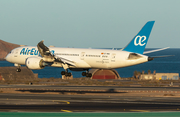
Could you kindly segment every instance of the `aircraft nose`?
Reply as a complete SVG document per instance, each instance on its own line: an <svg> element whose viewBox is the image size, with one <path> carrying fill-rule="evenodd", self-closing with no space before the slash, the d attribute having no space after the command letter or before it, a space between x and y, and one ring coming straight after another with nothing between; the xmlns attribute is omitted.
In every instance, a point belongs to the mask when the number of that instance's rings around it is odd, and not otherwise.
<svg viewBox="0 0 180 117"><path fill-rule="evenodd" d="M5 58L6 61L10 61L10 57L11 58L9 53Z"/></svg>

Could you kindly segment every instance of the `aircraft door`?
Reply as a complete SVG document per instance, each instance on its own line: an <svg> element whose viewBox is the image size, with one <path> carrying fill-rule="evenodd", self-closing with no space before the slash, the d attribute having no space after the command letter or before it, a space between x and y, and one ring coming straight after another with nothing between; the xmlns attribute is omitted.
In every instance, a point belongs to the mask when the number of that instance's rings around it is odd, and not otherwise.
<svg viewBox="0 0 180 117"><path fill-rule="evenodd" d="M111 58L111 62L115 62L116 54L114 53L112 53Z"/></svg>
<svg viewBox="0 0 180 117"><path fill-rule="evenodd" d="M84 60L85 52L81 52L80 59L83 60Z"/></svg>
<svg viewBox="0 0 180 117"><path fill-rule="evenodd" d="M15 49L14 53L14 57L18 57L18 55L19 49Z"/></svg>

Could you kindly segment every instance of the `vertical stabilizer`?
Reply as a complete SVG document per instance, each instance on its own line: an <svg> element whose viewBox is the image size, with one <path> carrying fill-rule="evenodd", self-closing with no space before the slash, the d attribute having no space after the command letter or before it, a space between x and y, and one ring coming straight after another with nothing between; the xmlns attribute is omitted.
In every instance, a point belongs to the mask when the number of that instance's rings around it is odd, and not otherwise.
<svg viewBox="0 0 180 117"><path fill-rule="evenodd" d="M148 41L148 39L150 35L151 31L155 21L150 21L148 22L147 22L139 32L131 41L123 50L124 51L132 52L134 53L143 54L145 48Z"/></svg>

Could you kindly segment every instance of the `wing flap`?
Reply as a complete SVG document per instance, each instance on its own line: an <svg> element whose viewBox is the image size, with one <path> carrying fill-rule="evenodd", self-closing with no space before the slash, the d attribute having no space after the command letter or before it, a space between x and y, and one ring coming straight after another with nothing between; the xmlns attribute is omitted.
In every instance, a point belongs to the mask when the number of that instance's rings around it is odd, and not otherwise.
<svg viewBox="0 0 180 117"><path fill-rule="evenodd" d="M64 58L60 57L60 59L63 64L67 64L71 66L76 66L75 62Z"/></svg>

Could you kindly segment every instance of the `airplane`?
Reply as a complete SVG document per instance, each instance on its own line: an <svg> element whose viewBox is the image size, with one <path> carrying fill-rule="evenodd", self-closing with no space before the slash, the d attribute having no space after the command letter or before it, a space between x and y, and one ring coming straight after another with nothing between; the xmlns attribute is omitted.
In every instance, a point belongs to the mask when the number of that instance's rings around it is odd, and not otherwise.
<svg viewBox="0 0 180 117"><path fill-rule="evenodd" d="M130 42L127 46L120 50L100 49L91 49L71 48L49 47L48 47L44 45L44 41L40 41L37 45L37 47L35 46L29 46L19 47L12 50L5 58L8 62L14 63L15 66L17 66L17 72L21 72L20 66L25 64L27 68L35 70L42 69L47 66L56 67L63 67L65 71L62 71L61 74L66 76L69 77L73 74L69 72L68 73L68 69L72 71L85 71L87 72L82 72L82 75L87 77L91 77L92 75L93 74L89 73L89 69L95 68L98 69L112 69L126 67L143 63L153 60L155 58L163 57L167 57L169 56L164 56L150 57L146 55L143 54L145 54L162 50L166 49L169 47L165 48L159 49L144 52L144 50L146 46L152 29L155 22L156 21L148 21L142 28L138 33Z"/></svg>

